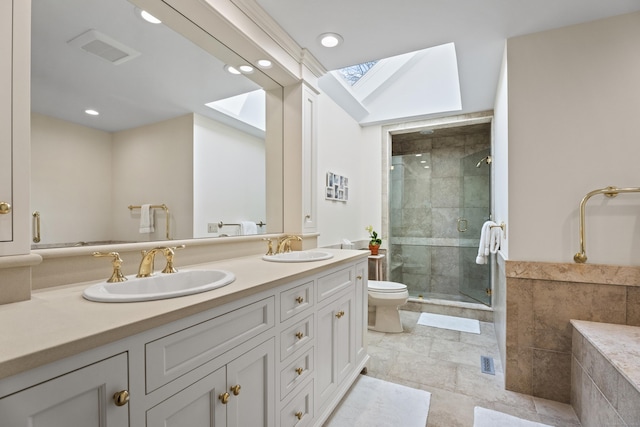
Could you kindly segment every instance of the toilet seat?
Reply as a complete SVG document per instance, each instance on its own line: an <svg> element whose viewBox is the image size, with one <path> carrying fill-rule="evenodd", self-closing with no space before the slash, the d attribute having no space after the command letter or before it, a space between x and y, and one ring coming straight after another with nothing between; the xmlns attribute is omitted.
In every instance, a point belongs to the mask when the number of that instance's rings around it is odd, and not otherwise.
<svg viewBox="0 0 640 427"><path fill-rule="evenodd" d="M403 293L407 292L407 286L396 282L382 281L378 281L368 280L368 290L377 293L393 294L394 293Z"/></svg>

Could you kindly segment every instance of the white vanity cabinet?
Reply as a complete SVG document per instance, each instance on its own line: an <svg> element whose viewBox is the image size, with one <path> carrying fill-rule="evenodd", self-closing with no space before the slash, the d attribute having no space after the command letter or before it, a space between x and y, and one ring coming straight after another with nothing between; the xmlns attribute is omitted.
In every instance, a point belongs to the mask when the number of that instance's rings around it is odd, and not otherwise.
<svg viewBox="0 0 640 427"><path fill-rule="evenodd" d="M273 369L268 368L273 365L275 351L273 338L252 349L183 390L147 411L145 424L150 427L160 426L219 427L241 427L245 426L268 427L275 427L273 390L274 386Z"/></svg>
<svg viewBox="0 0 640 427"><path fill-rule="evenodd" d="M122 427L129 426L129 408L125 398L116 404L114 396L118 393L128 391L128 375L127 354L123 353L49 380L0 399L0 424L4 427L68 427L72 426L93 427Z"/></svg>
<svg viewBox="0 0 640 427"><path fill-rule="evenodd" d="M0 381L0 426L5 427L131 426L136 427L240 427L321 426L345 394L367 361L364 333L366 329L366 258L328 265L309 274L298 274L294 280L256 292L249 292L224 304L182 318L173 313L171 322ZM114 394L128 390L131 398L118 407ZM121 306L113 306L119 314L125 309ZM137 309L144 310L144 302Z"/></svg>

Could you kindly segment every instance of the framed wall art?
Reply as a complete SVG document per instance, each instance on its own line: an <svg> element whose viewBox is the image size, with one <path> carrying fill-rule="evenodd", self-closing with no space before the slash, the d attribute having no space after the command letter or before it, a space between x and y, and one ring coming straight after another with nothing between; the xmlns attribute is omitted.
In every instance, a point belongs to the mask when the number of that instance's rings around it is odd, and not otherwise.
<svg viewBox="0 0 640 427"><path fill-rule="evenodd" d="M346 202L349 198L349 181L347 177L331 172L327 172L326 179L326 184L325 199Z"/></svg>

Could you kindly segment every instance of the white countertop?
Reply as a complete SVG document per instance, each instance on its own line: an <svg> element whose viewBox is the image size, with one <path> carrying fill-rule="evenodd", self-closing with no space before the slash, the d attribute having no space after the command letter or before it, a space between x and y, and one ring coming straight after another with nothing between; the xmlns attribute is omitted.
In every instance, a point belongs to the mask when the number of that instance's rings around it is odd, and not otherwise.
<svg viewBox="0 0 640 427"><path fill-rule="evenodd" d="M640 327L634 326L575 320L571 320L571 324L592 344L597 348L600 352L634 387L640 391Z"/></svg>
<svg viewBox="0 0 640 427"><path fill-rule="evenodd" d="M4 378L159 326L292 281L304 276L316 273L330 266L367 258L367 251L327 249L322 249L334 254L333 258L322 261L291 263L278 263L264 261L257 255L189 266L183 269L199 269L214 268L227 270L236 274L236 280L231 284L221 288L199 294L163 300L127 303L102 303L85 300L81 292L88 286L99 281L81 283L33 292L32 300L0 305L0 378Z"/></svg>

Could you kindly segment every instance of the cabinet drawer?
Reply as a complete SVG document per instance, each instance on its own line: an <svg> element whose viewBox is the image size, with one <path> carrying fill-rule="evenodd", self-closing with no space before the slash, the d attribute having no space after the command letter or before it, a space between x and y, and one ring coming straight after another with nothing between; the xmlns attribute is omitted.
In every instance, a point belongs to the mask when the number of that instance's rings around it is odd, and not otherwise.
<svg viewBox="0 0 640 427"><path fill-rule="evenodd" d="M354 282L354 270L351 268L346 268L318 278L317 282L318 296L318 301L321 301L351 286Z"/></svg>
<svg viewBox="0 0 640 427"><path fill-rule="evenodd" d="M222 354L232 348L258 335L274 326L274 298L270 297L209 320L151 342L145 344L147 394Z"/></svg>
<svg viewBox="0 0 640 427"><path fill-rule="evenodd" d="M300 384L305 381L305 379L309 377L313 371L314 366L313 353L313 346L308 351L296 359L280 371L280 377L281 391L280 398L283 399L290 393Z"/></svg>
<svg viewBox="0 0 640 427"><path fill-rule="evenodd" d="M280 321L283 322L291 317L312 307L314 302L313 287L313 280L304 284L280 293Z"/></svg>
<svg viewBox="0 0 640 427"><path fill-rule="evenodd" d="M289 356L310 342L313 338L314 332L313 315L308 317L290 327L282 332L280 338L280 348L281 362Z"/></svg>
<svg viewBox="0 0 640 427"><path fill-rule="evenodd" d="M308 385L303 388L288 404L283 407L280 414L280 427L302 427L310 425L314 417L313 406L313 380Z"/></svg>

